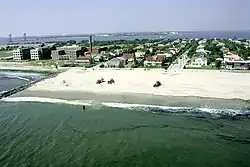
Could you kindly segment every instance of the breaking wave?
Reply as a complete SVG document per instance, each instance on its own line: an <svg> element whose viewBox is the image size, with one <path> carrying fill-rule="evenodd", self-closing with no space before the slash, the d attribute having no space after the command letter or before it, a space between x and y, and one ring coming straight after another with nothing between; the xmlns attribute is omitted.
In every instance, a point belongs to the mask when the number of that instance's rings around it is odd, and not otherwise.
<svg viewBox="0 0 250 167"><path fill-rule="evenodd" d="M137 104L115 103L111 103L103 102L99 103L95 101L91 100L67 100L50 98L36 97L9 97L1 99L1 101L10 102L34 102L47 103L62 104L79 105L94 106L92 107L99 106L100 109L102 107L100 106L107 107L125 109L141 111L144 111L156 113L181 113L202 114L206 114L222 116L250 116L250 110L249 108L243 109L230 109L226 108L220 109L204 107L205 108L185 107L179 107L165 106L155 105Z"/></svg>
<svg viewBox="0 0 250 167"><path fill-rule="evenodd" d="M10 102L34 102L47 103L62 104L79 105L92 105L91 102L92 101L85 102L87 101L70 100L72 101L68 100L56 99L51 98L35 97L10 97L12 98L7 97L7 98L0 99L3 101Z"/></svg>
<svg viewBox="0 0 250 167"><path fill-rule="evenodd" d="M201 108L187 107L180 107L164 106L154 105L136 104L117 103L101 103L105 106L111 107L128 109L132 110L149 111L157 113L204 113L221 115L240 116L249 116L250 114L250 110L248 109L230 109L224 108L226 109L205 108Z"/></svg>

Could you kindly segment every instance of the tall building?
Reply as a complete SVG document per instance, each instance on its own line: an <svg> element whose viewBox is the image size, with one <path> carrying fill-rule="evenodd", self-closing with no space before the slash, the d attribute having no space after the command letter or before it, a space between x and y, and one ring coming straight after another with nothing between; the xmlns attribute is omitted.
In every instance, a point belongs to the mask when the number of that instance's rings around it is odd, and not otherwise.
<svg viewBox="0 0 250 167"><path fill-rule="evenodd" d="M23 36L24 41L28 40L27 39L26 34L24 31Z"/></svg>
<svg viewBox="0 0 250 167"><path fill-rule="evenodd" d="M92 35L90 35L89 40L89 50L91 54L92 51Z"/></svg>
<svg viewBox="0 0 250 167"><path fill-rule="evenodd" d="M9 38L9 42L12 42L12 34L10 32L8 36Z"/></svg>

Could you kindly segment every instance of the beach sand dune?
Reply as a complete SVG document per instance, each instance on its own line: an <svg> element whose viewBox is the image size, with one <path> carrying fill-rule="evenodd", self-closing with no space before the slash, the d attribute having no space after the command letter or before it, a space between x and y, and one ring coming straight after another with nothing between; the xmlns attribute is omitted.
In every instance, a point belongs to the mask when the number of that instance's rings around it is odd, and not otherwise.
<svg viewBox="0 0 250 167"><path fill-rule="evenodd" d="M127 69L117 70L112 69L94 70L91 69L87 70L72 69L60 74L56 77L45 80L28 89L32 91L70 91L104 93L110 93L114 94L125 93L143 93L155 95L178 96L188 96L211 97L231 99L235 98L246 99L250 99L250 74L246 73L237 73L214 71L195 71L187 70L177 73L168 73L161 69L154 69L147 71L143 69L125 70ZM106 82L96 85L96 81L101 78L104 78ZM153 87L156 81L160 81L163 84L157 88ZM112 78L115 80L115 84L108 84L107 81Z"/></svg>

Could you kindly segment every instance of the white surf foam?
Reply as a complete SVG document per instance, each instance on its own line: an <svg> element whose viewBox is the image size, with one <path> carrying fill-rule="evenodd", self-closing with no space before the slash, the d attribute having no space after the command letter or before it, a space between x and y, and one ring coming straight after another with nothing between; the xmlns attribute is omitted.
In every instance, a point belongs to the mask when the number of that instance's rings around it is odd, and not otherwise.
<svg viewBox="0 0 250 167"><path fill-rule="evenodd" d="M231 115L246 114L250 114L250 111L239 110L233 109L224 109L206 108L201 108L183 107L178 107L166 106L154 105L136 104L117 103L102 103L102 105L110 107L120 108L129 109L137 109L147 111L154 109L167 110L165 111L173 113L180 112L184 112L182 111L189 112L197 112L215 114L226 114Z"/></svg>
<svg viewBox="0 0 250 167"><path fill-rule="evenodd" d="M138 104L134 104L118 103L102 103L102 105L110 107L123 108L129 108L127 109L132 108L156 108L168 110L177 110L192 109L189 107L176 107L166 106L154 105Z"/></svg>
<svg viewBox="0 0 250 167"><path fill-rule="evenodd" d="M18 79L26 81L30 81L30 79L22 77L15 77Z"/></svg>
<svg viewBox="0 0 250 167"><path fill-rule="evenodd" d="M89 106L92 105L91 102L92 101L84 102L85 101L71 100L55 99L51 98L35 97L9 97L1 99L2 101L11 102L37 102L46 103L63 104L80 105L85 105Z"/></svg>

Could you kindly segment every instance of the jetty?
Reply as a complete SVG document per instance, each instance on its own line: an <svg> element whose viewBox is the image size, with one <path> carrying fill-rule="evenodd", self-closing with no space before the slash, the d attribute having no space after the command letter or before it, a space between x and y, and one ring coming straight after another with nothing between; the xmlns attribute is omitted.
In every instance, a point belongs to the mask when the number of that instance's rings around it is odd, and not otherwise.
<svg viewBox="0 0 250 167"><path fill-rule="evenodd" d="M43 81L43 80L55 77L59 74L58 73L54 73L52 74L43 76L39 79L34 81L30 81L30 82L17 87L13 88L9 90L4 91L1 93L0 94L0 99L5 98L17 93L27 89L28 88L39 82Z"/></svg>

